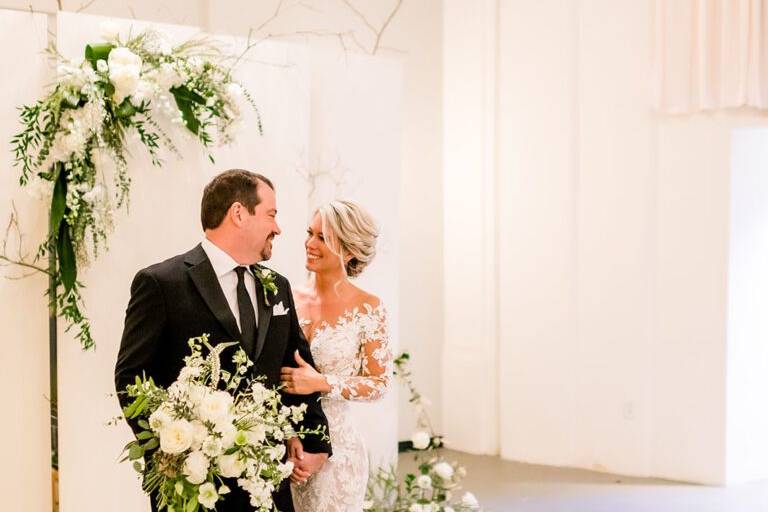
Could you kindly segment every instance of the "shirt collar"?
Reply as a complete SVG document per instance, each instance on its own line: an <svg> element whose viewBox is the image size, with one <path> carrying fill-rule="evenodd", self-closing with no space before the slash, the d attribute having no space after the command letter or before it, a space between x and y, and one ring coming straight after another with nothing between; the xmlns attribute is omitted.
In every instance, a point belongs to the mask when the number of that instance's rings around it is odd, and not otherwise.
<svg viewBox="0 0 768 512"><path fill-rule="evenodd" d="M214 271L217 277L221 277L229 272L230 272L240 265L227 253L208 239L204 237L201 243L202 247L206 253L210 261Z"/></svg>

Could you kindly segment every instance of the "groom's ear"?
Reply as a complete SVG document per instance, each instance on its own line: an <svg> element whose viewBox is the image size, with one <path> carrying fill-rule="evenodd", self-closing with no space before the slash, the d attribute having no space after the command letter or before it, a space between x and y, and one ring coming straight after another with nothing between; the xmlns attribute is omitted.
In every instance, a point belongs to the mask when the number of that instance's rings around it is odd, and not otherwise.
<svg viewBox="0 0 768 512"><path fill-rule="evenodd" d="M244 218L245 207L241 203L237 202L233 202L227 212L226 216L230 219L232 223L239 227L243 224Z"/></svg>

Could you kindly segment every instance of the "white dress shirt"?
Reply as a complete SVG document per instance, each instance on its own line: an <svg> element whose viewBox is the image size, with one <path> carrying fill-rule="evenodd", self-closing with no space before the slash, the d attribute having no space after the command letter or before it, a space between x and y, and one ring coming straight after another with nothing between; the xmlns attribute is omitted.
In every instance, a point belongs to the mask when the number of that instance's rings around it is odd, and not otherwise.
<svg viewBox="0 0 768 512"><path fill-rule="evenodd" d="M237 274L234 268L240 266L231 256L208 239L204 238L201 244L210 261L231 311L237 323L238 327L241 331L239 311L237 296ZM244 274L244 278L245 286L253 306L254 313L258 311L258 306L256 300L256 291L255 278L249 268ZM258 315L255 315L255 322L258 327Z"/></svg>

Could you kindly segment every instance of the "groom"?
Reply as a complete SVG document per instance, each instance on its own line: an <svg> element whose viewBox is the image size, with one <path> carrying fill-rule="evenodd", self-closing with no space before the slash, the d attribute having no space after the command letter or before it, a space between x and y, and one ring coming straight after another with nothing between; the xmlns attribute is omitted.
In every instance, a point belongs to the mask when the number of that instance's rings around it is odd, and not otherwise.
<svg viewBox="0 0 768 512"><path fill-rule="evenodd" d="M268 293L268 305L261 283L254 275L257 262L271 258L273 238L281 233L276 220L276 201L274 187L266 177L248 171L234 169L219 174L205 187L201 207L201 220L205 235L202 242L188 252L139 271L132 282L130 302L127 307L124 330L115 370L115 383L119 392L144 372L160 386L167 387L176 379L189 352L187 340L207 332L214 343L239 341L254 362L253 374L267 376L266 386L279 385L281 366L296 366L294 353L297 349L304 360L313 365L311 353L299 325L289 283L283 276L276 275L277 294ZM313 472L319 469L331 453L331 444L317 436L307 436L303 441L303 467ZM282 395L283 402L289 405L306 403L308 408L302 424L309 429L328 425L317 395ZM220 512L244 512L251 509L248 494L231 484L232 491L217 508ZM286 480L274 497L280 512L293 511L288 483ZM301 453L302 442L295 438L288 441L288 453ZM152 510L157 511L156 498L151 496Z"/></svg>

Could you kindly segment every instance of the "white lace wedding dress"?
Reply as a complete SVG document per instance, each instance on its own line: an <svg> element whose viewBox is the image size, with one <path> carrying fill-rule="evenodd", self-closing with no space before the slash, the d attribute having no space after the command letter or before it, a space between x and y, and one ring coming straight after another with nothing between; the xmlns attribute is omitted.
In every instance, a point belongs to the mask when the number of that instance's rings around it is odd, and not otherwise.
<svg viewBox="0 0 768 512"><path fill-rule="evenodd" d="M324 322L314 330L311 336L310 349L318 371L324 375L332 389L321 398L322 408L327 418L333 455L318 472L310 477L305 484L291 484L294 505L297 512L360 512L363 508L369 469L366 448L350 417L349 401L369 401L379 399L387 389L392 374L393 358L389 343L385 308L380 304L376 309L366 304L362 310L357 308L344 314L334 326ZM310 324L309 320L300 319L302 327Z"/></svg>

